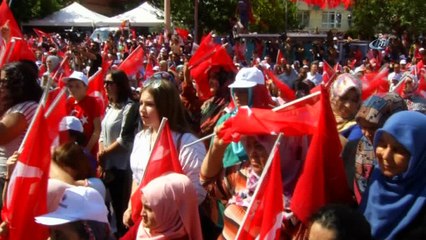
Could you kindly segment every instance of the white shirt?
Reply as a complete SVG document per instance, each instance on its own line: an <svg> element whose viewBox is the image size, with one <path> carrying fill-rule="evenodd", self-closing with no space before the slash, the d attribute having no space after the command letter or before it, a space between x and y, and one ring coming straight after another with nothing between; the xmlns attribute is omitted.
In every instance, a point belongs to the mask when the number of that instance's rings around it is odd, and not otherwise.
<svg viewBox="0 0 426 240"><path fill-rule="evenodd" d="M206 150L204 145L202 142L183 148L183 146L197 140L195 136L189 133L186 133L181 136L180 144L177 143L178 139L181 134L172 131L172 136L179 155L179 160L181 164L183 172L188 178L190 178L197 192L198 204L201 204L204 200L206 195L206 191L201 185L199 180L201 164L206 154ZM151 129L144 129L135 136L133 148L130 158L130 164L133 175L133 179L137 184L141 183L151 150L150 143L151 133Z"/></svg>

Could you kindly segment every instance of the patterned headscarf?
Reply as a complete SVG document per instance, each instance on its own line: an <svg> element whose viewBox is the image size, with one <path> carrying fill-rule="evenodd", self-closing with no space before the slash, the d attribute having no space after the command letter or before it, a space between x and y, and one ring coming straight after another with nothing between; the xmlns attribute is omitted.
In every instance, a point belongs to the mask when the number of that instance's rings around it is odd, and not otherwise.
<svg viewBox="0 0 426 240"><path fill-rule="evenodd" d="M378 128L382 127L386 120L393 114L400 111L407 110L407 106L402 98L396 93L385 93L380 94L376 94L365 100L356 116L356 120L363 119L374 125ZM359 203L361 201L361 197L367 186L370 175L373 168L373 163L375 159L375 155L372 143L366 136L362 136L357 146L355 157L355 170L354 189L356 198Z"/></svg>

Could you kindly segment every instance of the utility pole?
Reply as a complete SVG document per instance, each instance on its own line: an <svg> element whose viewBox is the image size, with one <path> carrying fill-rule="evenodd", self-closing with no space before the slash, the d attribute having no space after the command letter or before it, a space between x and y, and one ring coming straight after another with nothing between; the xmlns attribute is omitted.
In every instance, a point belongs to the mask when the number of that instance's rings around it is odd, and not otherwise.
<svg viewBox="0 0 426 240"><path fill-rule="evenodd" d="M164 5L165 21L165 28L168 33L170 33L171 29L171 20L170 11L171 7L170 4L170 0L164 0Z"/></svg>

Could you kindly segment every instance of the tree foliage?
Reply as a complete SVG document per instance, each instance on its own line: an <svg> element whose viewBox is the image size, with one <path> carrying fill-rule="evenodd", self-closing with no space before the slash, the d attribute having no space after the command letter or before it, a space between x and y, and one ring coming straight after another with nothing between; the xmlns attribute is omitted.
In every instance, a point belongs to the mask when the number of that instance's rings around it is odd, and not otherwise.
<svg viewBox="0 0 426 240"><path fill-rule="evenodd" d="M426 8L426 1L422 0L356 0L353 11L354 19L354 30L361 34L362 37L367 38L373 37L375 33L393 33L399 35L405 30L412 34L417 35L426 32L426 15L423 13Z"/></svg>
<svg viewBox="0 0 426 240"><path fill-rule="evenodd" d="M14 14L15 18L20 22L25 22L31 19L38 18L42 18L60 9L66 5L70 4L73 1L67 0L34 0L30 1L22 0L12 0L11 9Z"/></svg>
<svg viewBox="0 0 426 240"><path fill-rule="evenodd" d="M230 19L235 16L236 18L236 9L238 0L199 0L199 12L198 16L199 32L208 32L213 30L221 34L229 32L232 26L230 24ZM253 31L261 33L280 33L285 31L285 1L269 0L251 0L255 22L250 25L250 31ZM188 28L189 29L193 29L194 25L194 12L195 0L182 0L178 1L171 1L171 14L175 25ZM287 21L289 28L296 26L296 10L295 5L289 1L288 4L288 19ZM151 1L152 4L162 9L164 6L164 1Z"/></svg>

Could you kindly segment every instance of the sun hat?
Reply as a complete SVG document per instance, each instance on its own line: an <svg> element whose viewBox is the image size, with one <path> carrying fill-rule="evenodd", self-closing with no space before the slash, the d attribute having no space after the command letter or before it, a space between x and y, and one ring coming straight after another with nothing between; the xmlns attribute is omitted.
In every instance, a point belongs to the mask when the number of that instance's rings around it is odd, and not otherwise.
<svg viewBox="0 0 426 240"><path fill-rule="evenodd" d="M239 72L237 74L233 83L228 86L230 88L249 88L253 87L257 85L264 85L264 76L263 74L258 68L254 67L249 67L251 68L245 67L247 68L241 68Z"/></svg>
<svg viewBox="0 0 426 240"><path fill-rule="evenodd" d="M59 125L59 130L60 132L64 131L71 130L77 131L83 133L84 130L81 122L77 117L71 116L65 116L61 121Z"/></svg>
<svg viewBox="0 0 426 240"><path fill-rule="evenodd" d="M67 83L69 80L74 79L72 80L77 80L82 81L87 87L88 83L88 77L82 72L78 71L74 71L71 75L63 79L63 82Z"/></svg>
<svg viewBox="0 0 426 240"><path fill-rule="evenodd" d="M92 188L78 186L65 189L63 196L56 210L52 212L39 216L35 217L35 221L40 224L50 226L60 225L83 220L87 220L108 223L108 217L107 219L108 212L103 199L99 192Z"/></svg>

